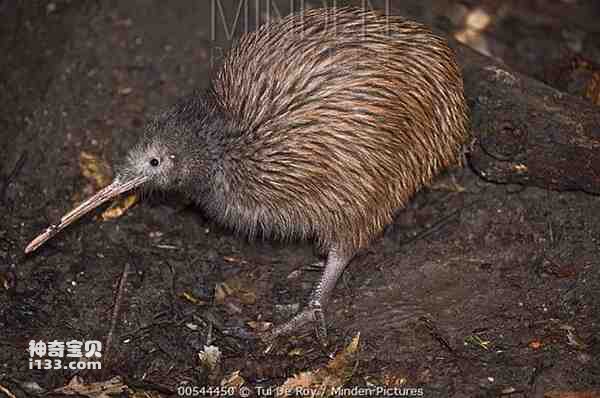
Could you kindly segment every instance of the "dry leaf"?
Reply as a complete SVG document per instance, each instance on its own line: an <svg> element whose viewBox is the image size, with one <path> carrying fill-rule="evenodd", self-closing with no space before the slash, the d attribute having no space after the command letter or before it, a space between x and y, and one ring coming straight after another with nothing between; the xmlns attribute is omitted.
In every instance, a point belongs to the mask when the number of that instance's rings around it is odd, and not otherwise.
<svg viewBox="0 0 600 398"><path fill-rule="evenodd" d="M227 257L223 257L223 260L232 263L246 264L249 263L245 260L235 257L225 256Z"/></svg>
<svg viewBox="0 0 600 398"><path fill-rule="evenodd" d="M360 333L357 333L348 346L331 360L326 367L315 371L302 372L294 377L287 379L278 390L283 396L288 392L301 391L301 396L324 396L329 394L333 388L341 387L351 378L356 365L358 349L360 340Z"/></svg>
<svg viewBox="0 0 600 398"><path fill-rule="evenodd" d="M260 333L265 332L271 328L272 327L272 323L271 322L259 321L248 321L247 323L249 327L253 329L257 332Z"/></svg>
<svg viewBox="0 0 600 398"><path fill-rule="evenodd" d="M350 369L354 368L354 362L357 353L360 340L360 331L354 337L348 346L341 352L336 355L330 362L326 367L337 373Z"/></svg>
<svg viewBox="0 0 600 398"><path fill-rule="evenodd" d="M192 294L188 292L184 292L180 294L180 297L184 299L193 304L202 306L208 304L207 302L199 299Z"/></svg>
<svg viewBox="0 0 600 398"><path fill-rule="evenodd" d="M226 283L218 283L215 288L215 293L214 295L216 304L220 305L224 304L226 298L229 294L230 290Z"/></svg>
<svg viewBox="0 0 600 398"><path fill-rule="evenodd" d="M155 391L137 391L130 397L135 398L162 398L165 396L159 392Z"/></svg>
<svg viewBox="0 0 600 398"><path fill-rule="evenodd" d="M384 373L382 377L382 384L386 386L395 387L399 387L404 386L408 383L408 379L403 375L394 374L388 373Z"/></svg>
<svg viewBox="0 0 600 398"><path fill-rule="evenodd" d="M193 304L197 304L199 300L197 299L191 294L187 292L183 292L181 295L181 297L182 297Z"/></svg>
<svg viewBox="0 0 600 398"><path fill-rule="evenodd" d="M92 184L91 188L86 189L88 195L89 194L105 187L111 183L112 179L112 169L107 163L95 155L88 152L81 151L79 162L82 175ZM138 201L138 195L131 194L121 199L116 199L110 207L102 213L101 217L103 221L119 218L131 207Z"/></svg>
<svg viewBox="0 0 600 398"><path fill-rule="evenodd" d="M587 348L587 344L577 335L576 336L575 331L571 330L567 330L567 336L568 344L578 349L583 349Z"/></svg>
<svg viewBox="0 0 600 398"><path fill-rule="evenodd" d="M539 340L533 340L528 343L528 347L532 349L536 350L542 347L543 346L543 342Z"/></svg>
<svg viewBox="0 0 600 398"><path fill-rule="evenodd" d="M215 301L219 304L223 304L227 296L230 296L239 300L242 304L251 305L256 303L257 297L254 287L248 284L249 279L239 275L217 285L215 295Z"/></svg>
<svg viewBox="0 0 600 398"><path fill-rule="evenodd" d="M299 374L287 379L281 387L277 389L278 393L278 396L283 396L292 395L292 391L301 391L305 392L310 391L315 391L318 384L320 384L320 379L315 372L301 372ZM316 394L312 394L311 396L316 396Z"/></svg>
<svg viewBox="0 0 600 398"><path fill-rule="evenodd" d="M240 375L240 371L238 370L237 370L226 376L225 376L221 382L221 386L224 387L233 387L237 389L238 389L245 384L245 379Z"/></svg>
<svg viewBox="0 0 600 398"><path fill-rule="evenodd" d="M101 216L102 220L105 221L118 218L122 216L127 210L137 203L139 198L137 194L134 193L122 198L115 200L108 209L103 212Z"/></svg>
<svg viewBox="0 0 600 398"><path fill-rule="evenodd" d="M210 372L214 372L221 360L222 354L220 350L217 346L212 345L208 346L205 345L203 350L198 353L198 357L202 365L206 367Z"/></svg>
<svg viewBox="0 0 600 398"><path fill-rule="evenodd" d="M112 169L107 163L95 155L88 152L82 151L80 155L79 163L82 175L93 184L95 190L101 189L110 184L112 177Z"/></svg>
<svg viewBox="0 0 600 398"><path fill-rule="evenodd" d="M295 348L288 352L287 355L291 357L301 357L305 355L305 350L302 348Z"/></svg>
<svg viewBox="0 0 600 398"><path fill-rule="evenodd" d="M571 62L571 66L573 70L585 70L591 72L591 75L589 79L586 83L585 91L584 96L591 101L594 105L600 105L600 65L582 58L577 57Z"/></svg>
<svg viewBox="0 0 600 398"><path fill-rule="evenodd" d="M432 190L453 192L461 193L466 191L466 188L458 183L454 177L442 180L435 183L430 187Z"/></svg>
<svg viewBox="0 0 600 398"><path fill-rule="evenodd" d="M128 387L123 382L119 376L115 377L106 381L87 384L84 383L82 378L78 376L74 376L66 386L55 390L52 392L70 395L82 395L91 398L111 398L111 395L120 394L126 391L131 392Z"/></svg>
<svg viewBox="0 0 600 398"><path fill-rule="evenodd" d="M600 106L600 71L594 72L591 79L588 83L586 90L586 97L590 100L596 105Z"/></svg>
<svg viewBox="0 0 600 398"><path fill-rule="evenodd" d="M492 342L487 340L483 340L482 338L477 335L470 335L465 338L464 342L468 344L472 344L473 345L478 346L486 350L489 350L492 343Z"/></svg>

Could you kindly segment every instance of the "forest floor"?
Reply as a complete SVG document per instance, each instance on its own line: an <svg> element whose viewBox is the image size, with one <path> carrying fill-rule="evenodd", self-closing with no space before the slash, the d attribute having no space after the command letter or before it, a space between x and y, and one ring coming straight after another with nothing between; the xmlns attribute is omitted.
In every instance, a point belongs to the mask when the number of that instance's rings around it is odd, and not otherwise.
<svg viewBox="0 0 600 398"><path fill-rule="evenodd" d="M99 186L82 171L87 158L111 165L117 163L136 141L147 119L193 89L207 86L211 67L229 45L238 1L40 1L29 4L0 0L0 140L1 146L0 227L0 396L33 396L68 386L83 396L93 396L92 388L101 386L162 396L177 395L181 386L248 386L255 397L259 386L279 386L299 372L308 372L298 385L381 386L416 389L425 397L533 397L600 396L600 360L600 199L595 195L485 182L468 168L449 171L416 197L374 245L350 264L337 286L327 311L330 345L324 350L309 329L269 347L252 337L265 325L279 322L304 303L320 272L307 266L318 261L309 243L247 242L211 222L200 209L175 196L152 197L136 205L118 219L102 222L96 213L81 220L31 255L22 253L27 242ZM547 71L561 69L561 47L600 63L597 23L600 11L593 1L506 2L500 9L494 1L428 1L411 3L447 15L455 34L476 10L486 10L491 20L488 28L462 35L468 42L522 72L544 80ZM35 369L28 346L33 341L102 341L101 370ZM208 345L219 347L223 357L215 370L201 366L198 354ZM270 15L250 8L248 16L242 12L235 34L254 27ZM272 1L283 14L290 11L290 1ZM345 349L350 355L331 358Z"/></svg>

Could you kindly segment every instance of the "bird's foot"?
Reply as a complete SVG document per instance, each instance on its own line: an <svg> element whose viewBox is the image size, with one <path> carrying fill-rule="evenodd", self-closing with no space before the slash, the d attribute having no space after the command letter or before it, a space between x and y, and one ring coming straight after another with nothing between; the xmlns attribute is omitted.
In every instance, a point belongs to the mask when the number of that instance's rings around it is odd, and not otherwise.
<svg viewBox="0 0 600 398"><path fill-rule="evenodd" d="M276 327L262 339L269 343L278 336L288 335L294 333L300 328L309 323L314 324L317 337L323 348L328 346L326 324L323 309L328 302L336 283L349 261L354 256L354 251L344 251L331 249L328 254L324 269L320 279L313 291L307 307L288 321L281 325Z"/></svg>
<svg viewBox="0 0 600 398"><path fill-rule="evenodd" d="M309 272L320 271L322 272L325 267L325 261L321 260L310 264L305 265L296 269L290 273L287 277L288 280L297 279L304 274Z"/></svg>
<svg viewBox="0 0 600 398"><path fill-rule="evenodd" d="M262 338L264 341L269 342L280 336L289 335L294 332L310 323L314 324L316 336L322 346L326 347L328 343L327 338L327 329L323 310L321 304L317 301L311 301L305 309L286 322L276 327Z"/></svg>

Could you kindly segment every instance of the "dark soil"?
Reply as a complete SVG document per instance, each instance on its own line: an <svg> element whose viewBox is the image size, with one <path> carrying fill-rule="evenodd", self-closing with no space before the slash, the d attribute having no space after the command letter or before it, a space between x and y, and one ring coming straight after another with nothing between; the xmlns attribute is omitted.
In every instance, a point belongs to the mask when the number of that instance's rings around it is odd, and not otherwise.
<svg viewBox="0 0 600 398"><path fill-rule="evenodd" d="M30 370L29 341L102 340L102 369L77 373L87 382L105 381L119 374L131 388L168 395L184 382L195 385L219 384L223 377L239 370L247 385L280 385L291 375L324 367L357 333L361 333L359 362L347 386L383 383L422 388L426 397L543 396L551 391L600 391L600 198L580 192L558 192L528 187L496 185L481 180L469 169L453 170L415 198L378 242L351 263L339 284L327 313L331 345L324 351L309 330L279 341L267 354L263 343L255 339L251 321L280 322L288 304L303 304L319 274L309 270L292 279L293 272L317 261L309 243L246 242L213 224L196 207L169 195L147 199L117 220L102 222L90 215L27 257L22 252L27 242L89 192L89 182L82 176L78 158L83 150L114 164L137 139L145 120L180 96L207 85L211 64L223 54L230 38L219 19L211 18L211 1L0 1L0 140L1 144L0 231L0 396L27 396L66 385L76 373L70 370ZM600 14L593 2L539 1L522 15L539 15L544 25L563 32L566 24L589 35ZM514 35L523 35L514 21L493 24L502 55L517 68L528 73L524 58L509 52ZM221 368L209 375L199 364L198 353L208 343L219 347L223 354ZM268 18L264 8L257 13L250 0L247 18L242 10L236 35ZM249 293L215 300L215 287L225 282ZM231 30L238 2L220 0ZM530 72L543 79L541 62L532 49ZM450 10L455 1L439 1L434 10ZM290 9L290 1L273 1L285 15ZM459 5L472 8L483 2L469 1Z"/></svg>

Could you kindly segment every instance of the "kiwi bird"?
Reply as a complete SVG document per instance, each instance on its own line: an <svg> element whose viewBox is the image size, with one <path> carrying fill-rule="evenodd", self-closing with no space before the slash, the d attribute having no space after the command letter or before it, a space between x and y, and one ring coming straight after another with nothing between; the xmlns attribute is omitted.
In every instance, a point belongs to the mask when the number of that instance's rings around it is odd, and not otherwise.
<svg viewBox="0 0 600 398"><path fill-rule="evenodd" d="M417 190L429 184L436 175L447 167L461 164L463 146L469 140L468 119L461 74L448 43L421 24L399 17L357 8L342 7L306 10L265 25L239 38L212 77L209 89L182 99L148 123L138 144L129 152L111 184L80 204L30 243L25 252L31 252L79 217L115 196L140 186L180 191L198 204L214 220L249 238L259 234L279 239L311 239L325 258L325 269L303 311L271 332L271 337L287 334L308 323L314 323L320 339L326 334L323 312L336 283L350 259L369 245Z"/></svg>

